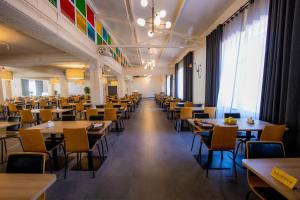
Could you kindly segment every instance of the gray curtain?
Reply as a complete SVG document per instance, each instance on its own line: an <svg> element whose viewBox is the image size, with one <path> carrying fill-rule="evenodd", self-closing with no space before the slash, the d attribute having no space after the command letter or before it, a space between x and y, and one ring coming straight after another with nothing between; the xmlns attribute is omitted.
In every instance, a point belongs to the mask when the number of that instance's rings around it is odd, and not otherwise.
<svg viewBox="0 0 300 200"><path fill-rule="evenodd" d="M299 54L300 50L300 0L271 0L270 3L267 42L262 94L261 104L260 119L279 124L286 123L289 129L284 138L285 147L288 154L293 155L297 152L300 156L300 81L299 77L300 73L300 58Z"/></svg>
<svg viewBox="0 0 300 200"><path fill-rule="evenodd" d="M43 90L43 81L37 80L35 81L36 89L36 95L38 96L42 96Z"/></svg>
<svg viewBox="0 0 300 200"><path fill-rule="evenodd" d="M193 52L189 52L183 59L184 65L184 72L183 87L184 101L188 101L192 102L193 100Z"/></svg>
<svg viewBox="0 0 300 200"><path fill-rule="evenodd" d="M217 102L219 90L220 80L220 75L221 55L222 43L223 25L219 25L214 31L207 36L206 41L206 79L205 100L205 105L208 106L217 106Z"/></svg>
<svg viewBox="0 0 300 200"><path fill-rule="evenodd" d="M21 79L22 94L22 96L29 96L29 80L25 79Z"/></svg>
<svg viewBox="0 0 300 200"><path fill-rule="evenodd" d="M175 66L175 97L178 98L178 63L176 63Z"/></svg>

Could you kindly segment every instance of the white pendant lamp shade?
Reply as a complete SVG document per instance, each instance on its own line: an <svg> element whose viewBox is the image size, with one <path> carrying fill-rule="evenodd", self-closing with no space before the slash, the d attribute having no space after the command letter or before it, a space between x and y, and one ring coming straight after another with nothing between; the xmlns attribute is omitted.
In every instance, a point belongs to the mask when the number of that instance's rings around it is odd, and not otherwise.
<svg viewBox="0 0 300 200"><path fill-rule="evenodd" d="M13 80L13 73L10 71L5 71L7 70L3 71L0 71L0 79L5 80Z"/></svg>
<svg viewBox="0 0 300 200"><path fill-rule="evenodd" d="M137 20L137 24L142 27L144 27L146 23L145 19L141 18L138 18Z"/></svg>
<svg viewBox="0 0 300 200"><path fill-rule="evenodd" d="M170 29L172 25L170 21L167 21L166 24L166 29Z"/></svg>
<svg viewBox="0 0 300 200"><path fill-rule="evenodd" d="M143 7L147 7L148 5L148 0L141 0L141 6Z"/></svg>
<svg viewBox="0 0 300 200"><path fill-rule="evenodd" d="M160 27L161 21L160 16L158 15L156 15L154 19L154 25L158 27L159 25Z"/></svg>
<svg viewBox="0 0 300 200"><path fill-rule="evenodd" d="M159 15L161 18L165 18L167 14L165 10L161 10L159 13Z"/></svg>
<svg viewBox="0 0 300 200"><path fill-rule="evenodd" d="M69 80L83 80L84 78L84 70L82 69L66 69L66 78Z"/></svg>
<svg viewBox="0 0 300 200"><path fill-rule="evenodd" d="M154 34L153 31L149 30L148 32L148 36L151 37L153 37Z"/></svg>

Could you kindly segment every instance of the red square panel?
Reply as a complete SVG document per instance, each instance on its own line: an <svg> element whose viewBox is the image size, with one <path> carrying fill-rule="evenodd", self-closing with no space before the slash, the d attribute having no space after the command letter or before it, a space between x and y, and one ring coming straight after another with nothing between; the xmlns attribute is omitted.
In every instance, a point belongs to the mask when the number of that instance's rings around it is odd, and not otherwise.
<svg viewBox="0 0 300 200"><path fill-rule="evenodd" d="M71 21L73 22L71 23L75 23L75 10L73 4L69 1L71 0L60 0L60 1L61 12Z"/></svg>
<svg viewBox="0 0 300 200"><path fill-rule="evenodd" d="M96 26L93 24L95 24L94 19L94 13L91 8L87 5L87 19L90 24L94 27Z"/></svg>

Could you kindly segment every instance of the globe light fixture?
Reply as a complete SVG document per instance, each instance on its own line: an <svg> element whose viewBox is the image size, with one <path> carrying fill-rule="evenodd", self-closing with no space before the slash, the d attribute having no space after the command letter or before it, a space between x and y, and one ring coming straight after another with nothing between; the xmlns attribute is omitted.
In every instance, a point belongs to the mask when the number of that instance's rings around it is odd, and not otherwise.
<svg viewBox="0 0 300 200"><path fill-rule="evenodd" d="M141 0L141 6L143 7L147 7L148 5L148 0Z"/></svg>
<svg viewBox="0 0 300 200"><path fill-rule="evenodd" d="M159 15L161 18L165 18L167 14L165 10L161 10L159 13Z"/></svg>
<svg viewBox="0 0 300 200"><path fill-rule="evenodd" d="M144 27L146 23L145 19L141 18L138 18L137 20L137 24L142 27Z"/></svg>
<svg viewBox="0 0 300 200"><path fill-rule="evenodd" d="M171 27L171 22L169 21L167 21L165 25L166 29L170 29Z"/></svg>
<svg viewBox="0 0 300 200"><path fill-rule="evenodd" d="M154 33L152 30L149 30L148 32L148 36L151 37L153 37Z"/></svg>

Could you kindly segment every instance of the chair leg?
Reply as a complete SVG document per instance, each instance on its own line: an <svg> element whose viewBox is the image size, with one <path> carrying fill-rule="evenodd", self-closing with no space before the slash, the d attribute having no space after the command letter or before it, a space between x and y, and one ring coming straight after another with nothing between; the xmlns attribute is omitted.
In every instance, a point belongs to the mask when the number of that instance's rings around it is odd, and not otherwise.
<svg viewBox="0 0 300 200"><path fill-rule="evenodd" d="M50 153L51 152L47 152L47 153L49 157L50 173L53 173L53 168L52 157Z"/></svg>
<svg viewBox="0 0 300 200"><path fill-rule="evenodd" d="M3 141L4 147L4 151L6 157L8 152L7 149L7 144L5 138Z"/></svg>
<svg viewBox="0 0 300 200"><path fill-rule="evenodd" d="M4 163L4 153L3 142L1 139L1 163Z"/></svg>
<svg viewBox="0 0 300 200"><path fill-rule="evenodd" d="M96 144L99 156L100 161L102 162L102 155L98 144Z"/></svg>
<svg viewBox="0 0 300 200"><path fill-rule="evenodd" d="M191 147L191 152L193 150L194 142L196 135L197 134L194 134Z"/></svg>
<svg viewBox="0 0 300 200"><path fill-rule="evenodd" d="M237 177L237 172L235 158L236 160L236 155L234 150L232 151L233 157L233 165L234 169L235 177Z"/></svg>
<svg viewBox="0 0 300 200"><path fill-rule="evenodd" d="M66 151L64 147L63 146L63 150L65 161L65 168L64 175L64 179L66 179L68 164L68 156Z"/></svg>
<svg viewBox="0 0 300 200"><path fill-rule="evenodd" d="M107 153L109 151L108 146L107 139L105 135L104 138L106 145Z"/></svg>

